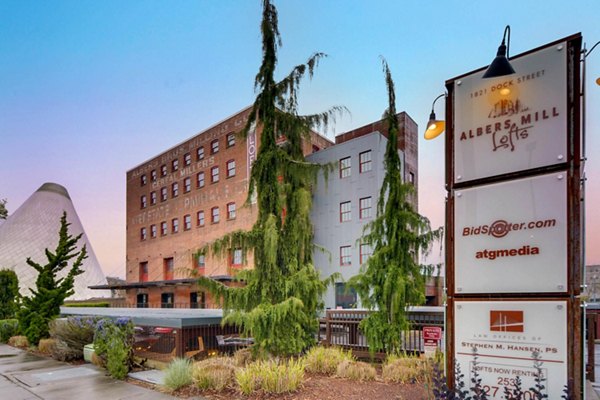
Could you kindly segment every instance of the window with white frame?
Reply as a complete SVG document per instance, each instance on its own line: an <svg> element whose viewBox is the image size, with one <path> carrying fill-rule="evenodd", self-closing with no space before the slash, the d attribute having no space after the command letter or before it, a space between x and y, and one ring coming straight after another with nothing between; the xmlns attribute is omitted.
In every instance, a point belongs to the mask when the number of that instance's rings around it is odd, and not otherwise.
<svg viewBox="0 0 600 400"><path fill-rule="evenodd" d="M360 219L372 218L372 198L370 197L364 197L366 198L361 198L359 202L360 203L359 208L360 206Z"/></svg>
<svg viewBox="0 0 600 400"><path fill-rule="evenodd" d="M142 195L140 199L140 205L142 209L146 208L147 206L147 199L146 195Z"/></svg>
<svg viewBox="0 0 600 400"><path fill-rule="evenodd" d="M140 237L142 241L146 240L147 238L147 229L146 227L142 227L140 231Z"/></svg>
<svg viewBox="0 0 600 400"><path fill-rule="evenodd" d="M151 179L153 182L157 180L157 172L156 170L152 170L151 173Z"/></svg>
<svg viewBox="0 0 600 400"><path fill-rule="evenodd" d="M236 165L235 160L229 160L226 165L227 169L227 178L230 178L235 176L236 172Z"/></svg>
<svg viewBox="0 0 600 400"><path fill-rule="evenodd" d="M154 191L153 190L150 194L150 199L151 205L155 205L157 202L157 193Z"/></svg>
<svg viewBox="0 0 600 400"><path fill-rule="evenodd" d="M227 204L227 219L230 220L235 219L236 217L236 204L233 202Z"/></svg>
<svg viewBox="0 0 600 400"><path fill-rule="evenodd" d="M191 165L192 158L190 153L186 153L185 155L184 153L184 165L187 166Z"/></svg>
<svg viewBox="0 0 600 400"><path fill-rule="evenodd" d="M197 212L197 224L200 228L201 227L205 226L205 214L203 210Z"/></svg>
<svg viewBox="0 0 600 400"><path fill-rule="evenodd" d="M140 180L141 178L141 186L145 186L147 183L147 178L146 174L142 174Z"/></svg>
<svg viewBox="0 0 600 400"><path fill-rule="evenodd" d="M191 191L191 179L190 177L186 177L184 180L184 192L187 193Z"/></svg>
<svg viewBox="0 0 600 400"><path fill-rule="evenodd" d="M220 216L219 211L219 207L213 207L211 210L211 223L215 224L219 222Z"/></svg>
<svg viewBox="0 0 600 400"><path fill-rule="evenodd" d="M156 238L157 236L157 227L154 223L152 226L151 224L151 238Z"/></svg>
<svg viewBox="0 0 600 400"><path fill-rule="evenodd" d="M359 172L362 173L367 172L372 170L372 154L371 150L369 150L364 152L360 153L359 158Z"/></svg>
<svg viewBox="0 0 600 400"><path fill-rule="evenodd" d="M229 133L226 138L227 146L228 148L234 146L235 144L235 133Z"/></svg>
<svg viewBox="0 0 600 400"><path fill-rule="evenodd" d="M178 159L174 159L173 161L172 159L172 172L174 172L178 170L179 168L179 161Z"/></svg>
<svg viewBox="0 0 600 400"><path fill-rule="evenodd" d="M184 230L190 230L192 225L191 219L191 215L185 215L184 218Z"/></svg>
<svg viewBox="0 0 600 400"><path fill-rule="evenodd" d="M351 246L341 246L340 249L340 265L343 266L347 266L351 265Z"/></svg>
<svg viewBox="0 0 600 400"><path fill-rule="evenodd" d="M231 260L231 265L234 266L238 266L242 265L242 250L240 249L235 249L232 251Z"/></svg>
<svg viewBox="0 0 600 400"><path fill-rule="evenodd" d="M199 161L203 159L204 159L204 148L205 147L201 146L197 149L197 160Z"/></svg>
<svg viewBox="0 0 600 400"><path fill-rule="evenodd" d="M172 185L172 197L177 197L179 193L179 187L178 182L174 182Z"/></svg>
<svg viewBox="0 0 600 400"><path fill-rule="evenodd" d="M372 249L371 245L366 243L362 243L360 246L360 263L361 265L365 263L369 258L372 254Z"/></svg>
<svg viewBox="0 0 600 400"><path fill-rule="evenodd" d="M348 202L344 202L340 203L340 222L346 222L351 221L351 201L346 201Z"/></svg>
<svg viewBox="0 0 600 400"><path fill-rule="evenodd" d="M346 157L339 160L339 174L340 178L345 178L351 176L351 159L350 157Z"/></svg>
<svg viewBox="0 0 600 400"><path fill-rule="evenodd" d="M174 218L173 220L172 218L172 233L178 233L179 231L179 223L178 218Z"/></svg>
<svg viewBox="0 0 600 400"><path fill-rule="evenodd" d="M161 176L164 177L167 175L167 167L166 165L162 165L161 168Z"/></svg>
<svg viewBox="0 0 600 400"><path fill-rule="evenodd" d="M219 149L219 141L220 140L216 139L211 142L211 154L215 154L218 153Z"/></svg>
<svg viewBox="0 0 600 400"><path fill-rule="evenodd" d="M167 200L168 196L167 192L167 188L166 187L162 187L161 190L161 201L163 202Z"/></svg>
<svg viewBox="0 0 600 400"><path fill-rule="evenodd" d="M168 222L164 221L162 222L161 223L161 236L163 236L167 235L168 232L167 227L167 223Z"/></svg>
<svg viewBox="0 0 600 400"><path fill-rule="evenodd" d="M205 185L205 173L203 172L199 172L197 175L197 188L203 188Z"/></svg>
<svg viewBox="0 0 600 400"><path fill-rule="evenodd" d="M217 183L219 180L219 167L217 166L211 168L211 183Z"/></svg>

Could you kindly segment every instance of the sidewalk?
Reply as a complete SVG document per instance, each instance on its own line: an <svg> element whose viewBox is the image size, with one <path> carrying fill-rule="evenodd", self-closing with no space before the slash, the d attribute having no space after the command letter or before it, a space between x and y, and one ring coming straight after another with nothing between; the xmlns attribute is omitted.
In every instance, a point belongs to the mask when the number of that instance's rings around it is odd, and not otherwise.
<svg viewBox="0 0 600 400"><path fill-rule="evenodd" d="M37 400L41 399L52 400L78 399L93 400L133 399L158 400L174 399L174 397L149 389L113 379L106 375L104 371L90 364L76 366L46 358L40 357L4 344L0 344L0 391L2 399L19 400Z"/></svg>

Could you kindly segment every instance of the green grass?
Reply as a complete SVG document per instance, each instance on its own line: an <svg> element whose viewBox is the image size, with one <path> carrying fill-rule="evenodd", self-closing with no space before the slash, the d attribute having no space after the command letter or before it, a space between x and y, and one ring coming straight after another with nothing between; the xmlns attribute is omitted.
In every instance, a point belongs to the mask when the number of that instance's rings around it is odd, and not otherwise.
<svg viewBox="0 0 600 400"><path fill-rule="evenodd" d="M192 384L192 365L190 361L186 359L179 358L172 361L167 367L164 371L164 385L168 388L173 391L178 389Z"/></svg>
<svg viewBox="0 0 600 400"><path fill-rule="evenodd" d="M306 366L306 371L312 373L316 373L330 375L334 375L336 372L339 364L344 361L350 361L354 359L350 351L345 351L338 347L331 347L315 346L308 351L304 358Z"/></svg>

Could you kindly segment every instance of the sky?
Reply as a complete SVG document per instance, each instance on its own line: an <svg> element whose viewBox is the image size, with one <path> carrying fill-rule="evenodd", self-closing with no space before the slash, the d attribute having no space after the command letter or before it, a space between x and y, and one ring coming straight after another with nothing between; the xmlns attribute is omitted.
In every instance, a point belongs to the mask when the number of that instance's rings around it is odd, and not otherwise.
<svg viewBox="0 0 600 400"><path fill-rule="evenodd" d="M104 272L110 276L125 276L125 195L126 171L250 105L254 99L254 78L261 60L260 0L133 1L97 0L52 1L0 0L0 199L6 198L10 214L46 181L66 186ZM506 24L511 26L510 54L514 55L581 31L588 48L600 39L599 0L546 1L457 1L275 0L279 13L279 27L282 37L277 76L281 78L316 51L327 53L312 81L305 81L300 90L300 112L313 113L341 104L351 111L326 132L328 138L379 119L388 105L380 55L388 61L396 84L397 110L407 112L419 125L419 209L435 227L444 225L444 138L426 142L422 137L433 99L443 92L446 80L489 64L494 57ZM600 76L600 46L587 58L587 163L586 264L600 264L600 210L600 160L595 157L600 149L600 87L593 82ZM443 101L436 104L437 117L444 117Z"/></svg>

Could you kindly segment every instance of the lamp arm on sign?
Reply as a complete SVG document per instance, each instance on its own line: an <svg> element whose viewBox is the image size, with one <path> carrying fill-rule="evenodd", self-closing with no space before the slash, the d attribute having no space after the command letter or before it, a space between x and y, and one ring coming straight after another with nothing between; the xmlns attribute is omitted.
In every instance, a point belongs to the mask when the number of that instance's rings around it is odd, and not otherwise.
<svg viewBox="0 0 600 400"><path fill-rule="evenodd" d="M430 140L435 138L441 134L445 129L445 121L441 120L437 120L434 110L434 107L437 100L443 97L445 98L447 96L445 92L434 99L432 105L432 109L430 115L429 120L427 124L424 136L426 140Z"/></svg>
<svg viewBox="0 0 600 400"><path fill-rule="evenodd" d="M510 27L508 24L505 28L502 41L498 49L496 56L482 77L483 79L489 78L493 78L512 74L516 73L514 69L511 65L508 59L509 55L510 41Z"/></svg>

